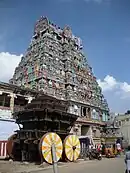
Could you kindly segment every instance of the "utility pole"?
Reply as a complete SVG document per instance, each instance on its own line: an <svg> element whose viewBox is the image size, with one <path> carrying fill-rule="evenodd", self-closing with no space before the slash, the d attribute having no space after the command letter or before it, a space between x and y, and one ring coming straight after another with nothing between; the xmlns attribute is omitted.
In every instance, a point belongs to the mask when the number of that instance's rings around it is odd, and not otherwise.
<svg viewBox="0 0 130 173"><path fill-rule="evenodd" d="M52 153L53 167L53 171L54 173L58 173L58 164L57 163L56 150L54 142L52 145Z"/></svg>

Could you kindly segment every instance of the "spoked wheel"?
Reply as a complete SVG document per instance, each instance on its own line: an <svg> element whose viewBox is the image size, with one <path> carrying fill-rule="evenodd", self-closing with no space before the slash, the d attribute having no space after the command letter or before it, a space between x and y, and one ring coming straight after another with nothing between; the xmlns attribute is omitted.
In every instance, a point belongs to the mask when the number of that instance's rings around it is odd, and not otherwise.
<svg viewBox="0 0 130 173"><path fill-rule="evenodd" d="M52 164L52 144L56 145L55 146L56 154L57 161L59 161L62 155L63 149L63 147L61 139L56 133L50 132L51 133L47 133L41 138L39 146L40 150L40 152L42 155L42 156L47 163Z"/></svg>
<svg viewBox="0 0 130 173"><path fill-rule="evenodd" d="M70 135L66 137L64 141L64 150L66 158L70 161L75 161L79 158L80 152L80 143L79 138L75 135Z"/></svg>

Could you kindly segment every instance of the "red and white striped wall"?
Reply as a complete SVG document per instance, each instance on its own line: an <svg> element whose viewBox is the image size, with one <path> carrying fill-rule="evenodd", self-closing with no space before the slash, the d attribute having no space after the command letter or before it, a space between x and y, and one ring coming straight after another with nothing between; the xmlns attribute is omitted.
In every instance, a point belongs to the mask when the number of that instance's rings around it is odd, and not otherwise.
<svg viewBox="0 0 130 173"><path fill-rule="evenodd" d="M7 141L0 141L0 158L3 159L7 157Z"/></svg>

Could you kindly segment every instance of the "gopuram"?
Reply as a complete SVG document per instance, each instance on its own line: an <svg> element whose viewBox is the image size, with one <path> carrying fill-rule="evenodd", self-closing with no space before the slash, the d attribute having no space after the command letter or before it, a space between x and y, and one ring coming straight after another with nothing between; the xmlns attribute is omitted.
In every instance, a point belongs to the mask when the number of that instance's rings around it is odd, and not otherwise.
<svg viewBox="0 0 130 173"><path fill-rule="evenodd" d="M40 91L49 96L52 96L60 100L63 100L69 102L68 113L74 114L79 117L71 130L72 133L81 136L92 136L96 143L100 143L102 129L106 122L109 118L109 110L107 102L102 93L102 91L92 71L92 67L90 67L86 58L83 52L83 47L82 42L80 38L74 36L69 26L65 26L63 29L51 22L45 17L41 17L35 24L33 36L29 46L24 56L22 57L18 67L16 67L13 77L10 81L11 84L30 89Z"/></svg>

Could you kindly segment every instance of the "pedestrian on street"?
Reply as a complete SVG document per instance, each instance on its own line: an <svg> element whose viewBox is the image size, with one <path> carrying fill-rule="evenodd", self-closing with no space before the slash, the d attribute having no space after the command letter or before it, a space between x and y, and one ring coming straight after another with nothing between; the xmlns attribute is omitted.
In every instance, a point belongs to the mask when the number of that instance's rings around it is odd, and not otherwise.
<svg viewBox="0 0 130 173"><path fill-rule="evenodd" d="M126 169L126 173L130 173L130 146L128 146L128 151L126 153L125 157Z"/></svg>
<svg viewBox="0 0 130 173"><path fill-rule="evenodd" d="M117 154L120 155L121 151L121 144L119 143L116 144L117 150Z"/></svg>

